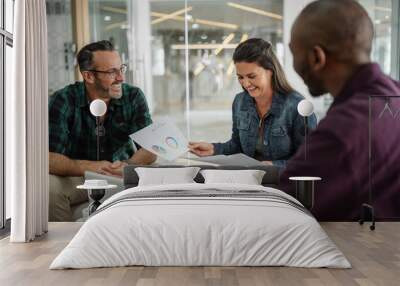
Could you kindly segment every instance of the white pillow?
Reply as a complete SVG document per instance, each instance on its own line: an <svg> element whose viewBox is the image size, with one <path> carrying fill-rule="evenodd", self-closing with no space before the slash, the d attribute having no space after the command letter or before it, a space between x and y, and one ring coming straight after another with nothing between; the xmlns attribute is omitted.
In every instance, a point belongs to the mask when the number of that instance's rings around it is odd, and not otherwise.
<svg viewBox="0 0 400 286"><path fill-rule="evenodd" d="M138 186L158 185L173 184L195 183L193 179L195 178L200 169L199 167L170 168L151 168L139 167L134 169L138 175L139 179Z"/></svg>
<svg viewBox="0 0 400 286"><path fill-rule="evenodd" d="M205 184L212 183L229 183L242 184L257 185L261 185L264 176L266 172L262 170L215 170L209 169L211 170L203 170L199 173L201 173L205 180Z"/></svg>

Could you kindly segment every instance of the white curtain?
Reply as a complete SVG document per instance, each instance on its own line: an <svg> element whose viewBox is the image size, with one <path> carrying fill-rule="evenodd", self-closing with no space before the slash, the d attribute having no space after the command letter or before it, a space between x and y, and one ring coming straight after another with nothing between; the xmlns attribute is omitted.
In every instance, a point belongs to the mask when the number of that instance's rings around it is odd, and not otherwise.
<svg viewBox="0 0 400 286"><path fill-rule="evenodd" d="M45 0L21 0L15 1L14 36L14 51L13 94L6 99L6 187L11 189L11 233L10 242L26 242L30 241L46 232L48 228L48 101L47 50L47 32Z"/></svg>

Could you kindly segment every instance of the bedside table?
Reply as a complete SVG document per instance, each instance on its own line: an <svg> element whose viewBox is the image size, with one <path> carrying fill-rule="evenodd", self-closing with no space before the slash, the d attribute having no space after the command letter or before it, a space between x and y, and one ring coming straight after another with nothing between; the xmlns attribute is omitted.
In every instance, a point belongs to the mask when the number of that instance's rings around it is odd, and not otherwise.
<svg viewBox="0 0 400 286"><path fill-rule="evenodd" d="M301 176L298 176L294 177L289 177L289 181L290 180L295 182L296 190L296 199L300 201L309 211L313 208L314 200L314 189L315 181L319 181L322 179L319 177Z"/></svg>
<svg viewBox="0 0 400 286"><path fill-rule="evenodd" d="M108 180L85 180L84 184L82 185L77 186L78 189L86 189L90 198L94 200L93 201L89 206L88 208L89 212L89 216L97 210L97 208L101 205L100 200L104 197L106 188L107 189L112 189L117 188L117 185L109 185L107 181Z"/></svg>

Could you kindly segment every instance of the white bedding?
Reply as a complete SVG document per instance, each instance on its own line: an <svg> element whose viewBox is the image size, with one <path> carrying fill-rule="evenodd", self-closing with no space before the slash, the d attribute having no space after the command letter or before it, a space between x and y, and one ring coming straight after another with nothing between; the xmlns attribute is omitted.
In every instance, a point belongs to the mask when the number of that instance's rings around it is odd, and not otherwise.
<svg viewBox="0 0 400 286"><path fill-rule="evenodd" d="M281 196L299 204L295 199L278 190L261 186L230 184L181 184L161 186L145 186L132 188L119 193L105 201L99 208L104 210L94 215L86 222L68 245L51 264L50 269L104 267L135 265L156 266L204 266L208 265L221 266L283 266L349 268L350 264L312 216L291 205L277 201L258 198L210 197L159 198L127 200L112 204L117 200L135 192L181 190L199 191L214 188L220 191L260 190Z"/></svg>

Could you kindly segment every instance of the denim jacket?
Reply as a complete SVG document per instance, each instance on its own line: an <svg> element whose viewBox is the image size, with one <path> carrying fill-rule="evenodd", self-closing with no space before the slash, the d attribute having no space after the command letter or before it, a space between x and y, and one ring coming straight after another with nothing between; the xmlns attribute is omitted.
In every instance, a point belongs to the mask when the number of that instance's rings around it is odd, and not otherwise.
<svg viewBox="0 0 400 286"><path fill-rule="evenodd" d="M304 124L304 118L297 112L297 105L304 97L294 91L286 95L277 93L273 94L272 105L265 118L263 146L263 160L272 161L273 165L284 167L288 159L293 156L304 140L305 129ZM260 122L254 99L245 91L236 95L233 103L232 110L233 125L232 130L232 138L228 141L224 143L213 143L214 147L215 155L222 154L228 155L238 153L242 153L254 158L258 136L258 130ZM316 117L313 113L308 119L308 125L310 129L315 129L317 121Z"/></svg>

